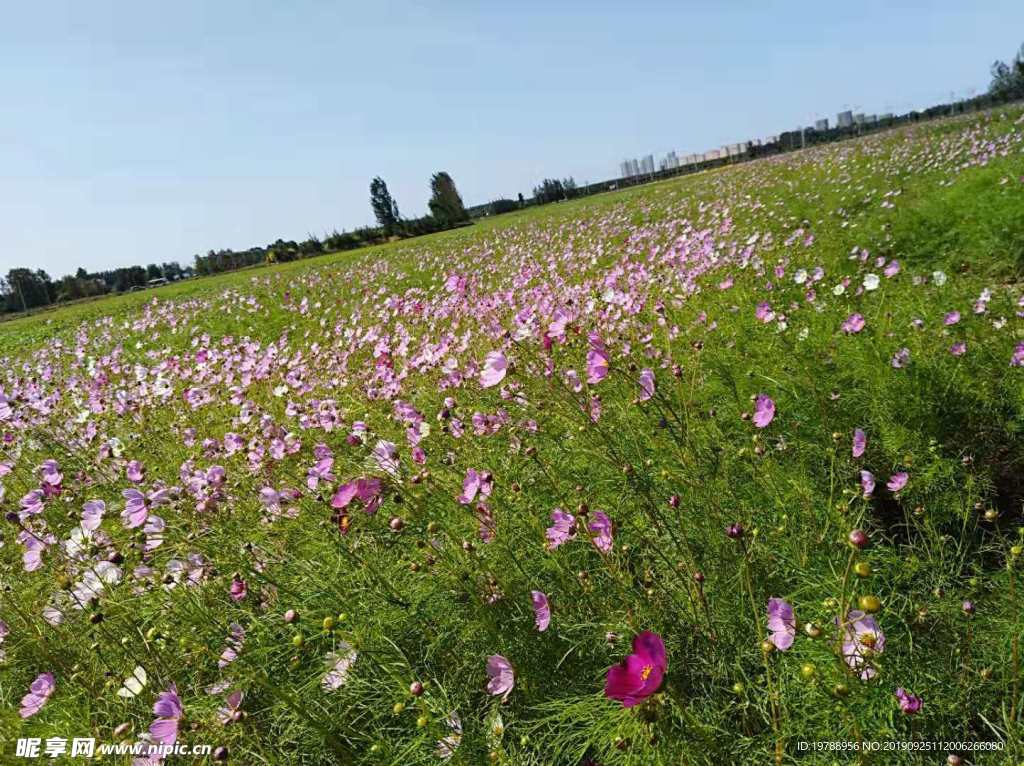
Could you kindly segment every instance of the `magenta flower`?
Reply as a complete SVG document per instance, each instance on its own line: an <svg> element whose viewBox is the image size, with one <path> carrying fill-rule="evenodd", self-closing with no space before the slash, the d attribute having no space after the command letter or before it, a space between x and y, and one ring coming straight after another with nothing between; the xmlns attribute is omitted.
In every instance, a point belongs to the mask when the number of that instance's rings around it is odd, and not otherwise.
<svg viewBox="0 0 1024 766"><path fill-rule="evenodd" d="M28 693L22 698L19 713L21 718L25 719L37 714L55 690L55 679L52 673L47 672L37 676L30 686Z"/></svg>
<svg viewBox="0 0 1024 766"><path fill-rule="evenodd" d="M505 378L508 365L507 359L503 353L499 351L493 351L487 354L484 364L479 376L480 387L487 388L497 385Z"/></svg>
<svg viewBox="0 0 1024 766"><path fill-rule="evenodd" d="M602 511L595 511L592 515L592 519L587 528L595 535L592 540L595 546L601 551L605 553L609 552L612 548L613 542L613 524L610 518Z"/></svg>
<svg viewBox="0 0 1024 766"><path fill-rule="evenodd" d="M902 712L908 715L913 715L917 713L921 710L924 701L918 696L907 692L902 688L895 689L895 695L898 700L899 706Z"/></svg>
<svg viewBox="0 0 1024 766"><path fill-rule="evenodd" d="M184 715L183 709L174 683L171 683L167 690L161 693L154 704L153 711L157 717L151 725L149 731L154 743L170 745L174 744L177 739L179 724Z"/></svg>
<svg viewBox="0 0 1024 766"><path fill-rule="evenodd" d="M653 397L655 390L655 379L653 370L646 368L641 371L639 381L641 392L638 398L641 401L647 401Z"/></svg>
<svg viewBox="0 0 1024 766"><path fill-rule="evenodd" d="M842 655L848 666L855 671L860 671L861 680L869 680L875 676L877 672L868 661L871 656L883 653L885 646L885 637L873 616L868 615L858 610L853 610L848 613L846 621L842 627Z"/></svg>
<svg viewBox="0 0 1024 766"><path fill-rule="evenodd" d="M556 508L551 512L552 526L547 529L546 536L548 543L548 548L553 550L568 541L574 538L576 533L575 524L575 517L571 514Z"/></svg>
<svg viewBox="0 0 1024 766"><path fill-rule="evenodd" d="M776 409L774 401L766 395L762 394L757 394L755 401L754 412L752 420L755 426L759 428L764 428L768 426L774 418Z"/></svg>
<svg viewBox="0 0 1024 766"><path fill-rule="evenodd" d="M482 500L490 495L493 487L493 478L489 472L477 472L475 469L469 468L466 473L463 484L463 491L458 500L461 504L469 504L473 502L479 493Z"/></svg>
<svg viewBox="0 0 1024 766"><path fill-rule="evenodd" d="M501 695L503 700L507 698L514 687L515 682L514 669L510 662L501 655L488 656L486 669L489 679L487 686L487 692L494 696Z"/></svg>
<svg viewBox="0 0 1024 766"><path fill-rule="evenodd" d="M782 651L788 650L794 642L796 631L796 621L793 607L782 599L776 598L770 598L768 602L767 619L768 628L771 634L769 639L776 648Z"/></svg>
<svg viewBox="0 0 1024 766"><path fill-rule="evenodd" d="M596 332L589 335L590 349L587 355L587 382L592 385L600 382L607 376L609 368L609 356L605 344Z"/></svg>
<svg viewBox="0 0 1024 766"><path fill-rule="evenodd" d="M645 631L635 637L632 644L633 653L627 656L621 663L610 668L606 676L605 694L607 698L621 701L624 707L633 707L657 691L661 684L667 667L667 659L664 644L660 636L650 631Z"/></svg>
<svg viewBox="0 0 1024 766"><path fill-rule="evenodd" d="M380 495L382 486L381 479L360 477L340 487L332 497L331 506L338 510L345 509L354 499L358 499L364 506L365 512L372 515L376 512L381 503Z"/></svg>
<svg viewBox="0 0 1024 766"><path fill-rule="evenodd" d="M860 458L866 449L867 439L865 432L857 427L854 431L852 446L852 454L853 458Z"/></svg>
<svg viewBox="0 0 1024 766"><path fill-rule="evenodd" d="M531 591L531 598L535 616L535 624L538 631L542 632L546 630L550 624L551 614L549 599L546 594L540 591Z"/></svg>
<svg viewBox="0 0 1024 766"><path fill-rule="evenodd" d="M898 492L904 488L908 481L908 474L905 472L897 472L891 476L886 485L889 490L894 493Z"/></svg>
<svg viewBox="0 0 1024 766"><path fill-rule="evenodd" d="M870 471L864 470L860 470L860 481L862 488L864 498L866 499L870 498L875 488L876 484L874 475Z"/></svg>
<svg viewBox="0 0 1024 766"><path fill-rule="evenodd" d="M230 587L230 597L236 602L240 602L246 598L247 594L247 582L236 575L232 579Z"/></svg>
<svg viewBox="0 0 1024 766"><path fill-rule="evenodd" d="M860 313L853 313L842 323L841 330L846 334L855 334L860 332L865 326L865 319Z"/></svg>

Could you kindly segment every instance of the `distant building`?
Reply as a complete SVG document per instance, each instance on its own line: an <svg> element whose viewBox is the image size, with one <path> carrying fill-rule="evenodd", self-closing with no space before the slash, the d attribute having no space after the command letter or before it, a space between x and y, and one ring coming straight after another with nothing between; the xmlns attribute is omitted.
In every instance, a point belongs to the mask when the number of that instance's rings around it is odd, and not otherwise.
<svg viewBox="0 0 1024 766"><path fill-rule="evenodd" d="M852 127L854 123L854 119L852 111L845 111L837 114L837 126L840 128L845 128Z"/></svg>
<svg viewBox="0 0 1024 766"><path fill-rule="evenodd" d="M879 121L877 115L872 114L865 117L865 122L868 124L875 124Z"/></svg>
<svg viewBox="0 0 1024 766"><path fill-rule="evenodd" d="M636 159L629 160L630 166L630 176L640 176L640 165Z"/></svg>
<svg viewBox="0 0 1024 766"><path fill-rule="evenodd" d="M679 161L675 151L670 151L665 157L662 163L662 169L675 169L679 167Z"/></svg>
<svg viewBox="0 0 1024 766"><path fill-rule="evenodd" d="M620 163L620 178L628 178L634 175L630 159L626 159Z"/></svg>
<svg viewBox="0 0 1024 766"><path fill-rule="evenodd" d="M829 130L829 120L826 118L816 120L814 127L815 131L821 131L823 132Z"/></svg>
<svg viewBox="0 0 1024 766"><path fill-rule="evenodd" d="M865 117L864 113L856 113L853 117L854 124L859 125L863 125L865 122Z"/></svg>
<svg viewBox="0 0 1024 766"><path fill-rule="evenodd" d="M879 121L883 122L887 122L892 121L894 117L893 113L884 113L879 116Z"/></svg>
<svg viewBox="0 0 1024 766"><path fill-rule="evenodd" d="M642 159L640 165L640 172L647 175L652 175L655 171L655 167L653 155L649 154Z"/></svg>

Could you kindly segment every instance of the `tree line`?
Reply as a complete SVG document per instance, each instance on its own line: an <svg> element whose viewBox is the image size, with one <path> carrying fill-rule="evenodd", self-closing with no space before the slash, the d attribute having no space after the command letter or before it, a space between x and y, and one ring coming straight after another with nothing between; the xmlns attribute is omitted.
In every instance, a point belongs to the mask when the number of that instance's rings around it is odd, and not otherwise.
<svg viewBox="0 0 1024 766"><path fill-rule="evenodd" d="M501 198L467 209L450 174L441 170L431 176L429 214L417 218L405 219L382 177L375 177L370 184L370 204L377 225L329 234L321 239L311 234L302 242L278 239L268 245L240 251L225 249L194 255L192 266L183 267L176 262L90 272L83 268L54 281L45 271L14 267L0 279L0 312L12 313L44 307L51 304L143 288L153 280L173 280L213 274L269 263L288 262L328 252L346 251L408 237L413 237L470 224L473 218L510 212L529 206L547 204L619 188L627 180L617 179L579 187L573 178L546 178L534 187L530 200L518 193L518 199ZM953 104L943 104L888 120L881 128L962 111L981 109L1024 98L1024 44L1010 62L995 61L990 68L991 80L987 93ZM860 126L822 131L809 130L783 133L775 144L752 146L739 161L795 150L808 145L844 139L861 131ZM736 158L726 158L655 173L652 178L660 179L730 162Z"/></svg>

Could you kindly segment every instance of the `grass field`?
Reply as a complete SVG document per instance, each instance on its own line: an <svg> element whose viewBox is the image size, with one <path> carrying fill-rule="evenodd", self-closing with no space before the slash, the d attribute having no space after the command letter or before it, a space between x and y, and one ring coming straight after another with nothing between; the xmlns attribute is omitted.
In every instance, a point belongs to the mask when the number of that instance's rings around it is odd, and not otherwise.
<svg viewBox="0 0 1024 766"><path fill-rule="evenodd" d="M0 323L0 506L5 514L0 552L0 738L7 763L19 738L92 737L99 743L210 745L233 764L502 764L946 763L1024 763L1022 668L1024 531L1024 115L1019 108L966 117L484 221L473 227L392 245L179 284ZM214 755L180 755L166 763L213 763Z"/></svg>

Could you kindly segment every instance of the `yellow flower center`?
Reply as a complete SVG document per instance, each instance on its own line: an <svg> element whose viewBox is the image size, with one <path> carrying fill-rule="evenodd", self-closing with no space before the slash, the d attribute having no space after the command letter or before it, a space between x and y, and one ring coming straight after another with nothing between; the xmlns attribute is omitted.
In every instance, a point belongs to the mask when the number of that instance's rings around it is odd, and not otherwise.
<svg viewBox="0 0 1024 766"><path fill-rule="evenodd" d="M640 676L642 681L647 681L653 670L653 666L649 665L646 665L642 668Z"/></svg>

